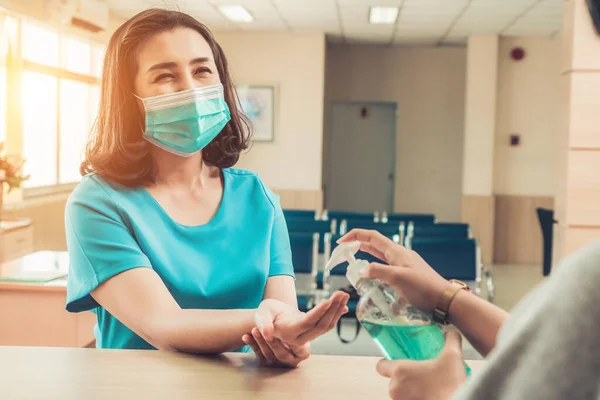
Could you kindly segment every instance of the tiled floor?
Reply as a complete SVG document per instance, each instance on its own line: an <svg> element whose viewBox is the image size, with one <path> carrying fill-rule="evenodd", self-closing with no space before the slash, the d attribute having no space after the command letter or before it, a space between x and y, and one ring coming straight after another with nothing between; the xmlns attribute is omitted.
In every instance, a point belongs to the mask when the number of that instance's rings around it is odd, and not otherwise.
<svg viewBox="0 0 600 400"><path fill-rule="evenodd" d="M540 266L506 265L496 265L493 270L496 291L495 304L509 311L513 308L524 295L543 280ZM375 344L363 328L360 332L357 340L350 344L345 344L341 342L335 330L315 340L312 344L313 354L325 354L371 356L380 356L381 354ZM342 326L342 336L348 339L353 337L355 333L355 320L346 320ZM467 340L463 341L465 359L476 359L480 358L477 352L471 347Z"/></svg>

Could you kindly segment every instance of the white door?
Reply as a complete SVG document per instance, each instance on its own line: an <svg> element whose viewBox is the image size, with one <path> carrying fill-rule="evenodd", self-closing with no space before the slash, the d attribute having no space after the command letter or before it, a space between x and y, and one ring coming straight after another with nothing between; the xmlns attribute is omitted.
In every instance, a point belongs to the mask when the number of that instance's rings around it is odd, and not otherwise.
<svg viewBox="0 0 600 400"><path fill-rule="evenodd" d="M359 102L333 102L330 121L327 164L329 173L325 190L325 205L328 210L369 212L376 211L393 211L395 158L396 114L397 107L395 103Z"/></svg>

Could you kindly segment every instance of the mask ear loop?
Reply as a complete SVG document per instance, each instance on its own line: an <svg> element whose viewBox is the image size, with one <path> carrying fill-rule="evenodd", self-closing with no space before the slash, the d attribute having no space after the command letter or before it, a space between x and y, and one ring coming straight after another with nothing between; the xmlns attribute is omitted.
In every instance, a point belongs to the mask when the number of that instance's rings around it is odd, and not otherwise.
<svg viewBox="0 0 600 400"><path fill-rule="evenodd" d="M146 132L145 115L146 112L144 99L138 96L134 93L132 93L134 97L141 101L143 106L144 111L144 115L143 122L144 123L140 124L140 128L142 135L143 138Z"/></svg>

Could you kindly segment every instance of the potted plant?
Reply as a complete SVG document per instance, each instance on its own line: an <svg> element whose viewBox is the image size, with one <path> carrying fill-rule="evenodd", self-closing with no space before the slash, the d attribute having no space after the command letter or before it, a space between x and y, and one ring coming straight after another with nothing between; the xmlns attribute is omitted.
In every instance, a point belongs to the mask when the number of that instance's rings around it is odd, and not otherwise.
<svg viewBox="0 0 600 400"><path fill-rule="evenodd" d="M8 192L15 188L20 188L23 182L30 177L23 175L22 170L24 160L18 156L11 156L5 155L3 150L4 146L4 142L0 142L0 220L2 219L3 201L3 197L5 185L8 186Z"/></svg>

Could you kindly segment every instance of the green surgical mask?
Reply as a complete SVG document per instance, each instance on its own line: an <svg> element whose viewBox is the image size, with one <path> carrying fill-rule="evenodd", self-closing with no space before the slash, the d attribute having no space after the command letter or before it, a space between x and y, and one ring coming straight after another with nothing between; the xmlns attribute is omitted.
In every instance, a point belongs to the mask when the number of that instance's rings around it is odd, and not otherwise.
<svg viewBox="0 0 600 400"><path fill-rule="evenodd" d="M140 99L144 103L145 113L145 126L144 139L169 152L185 157L190 156L200 151L210 143L222 130L230 120L230 112L224 97L224 89L222 84L190 89L184 91Z"/></svg>

